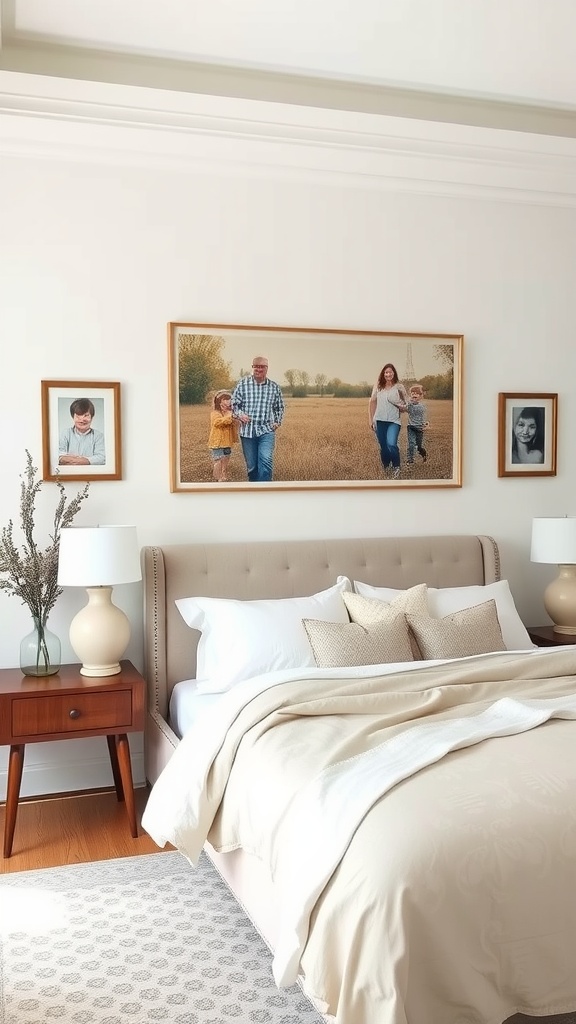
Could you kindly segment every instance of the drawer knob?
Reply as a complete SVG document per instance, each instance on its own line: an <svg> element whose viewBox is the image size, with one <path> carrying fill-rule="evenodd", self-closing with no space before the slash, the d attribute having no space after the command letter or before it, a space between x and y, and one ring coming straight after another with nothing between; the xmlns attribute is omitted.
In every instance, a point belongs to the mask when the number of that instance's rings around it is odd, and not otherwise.
<svg viewBox="0 0 576 1024"><path fill-rule="evenodd" d="M69 713L69 717L74 720L79 718L80 716L80 711L76 709L72 709Z"/></svg>

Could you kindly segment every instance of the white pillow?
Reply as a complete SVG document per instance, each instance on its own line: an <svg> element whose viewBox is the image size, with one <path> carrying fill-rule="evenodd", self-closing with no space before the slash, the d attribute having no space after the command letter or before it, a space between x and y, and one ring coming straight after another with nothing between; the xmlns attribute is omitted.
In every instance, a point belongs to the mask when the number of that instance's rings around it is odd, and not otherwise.
<svg viewBox="0 0 576 1024"><path fill-rule="evenodd" d="M453 613L494 599L505 646L507 650L526 650L535 646L532 642L516 608L507 579L492 584L471 586L456 588L427 588L427 598L430 615L440 618ZM354 580L354 590L360 595L390 602L404 591L395 589L374 587Z"/></svg>
<svg viewBox="0 0 576 1024"><path fill-rule="evenodd" d="M314 667L315 662L302 620L307 618L344 623L350 621L341 595L343 591L350 588L350 581L344 577L335 586L311 596L298 598L247 601L202 597L193 597L175 600L176 605L187 625L201 631L197 655L197 693L212 693L223 692L242 680L271 671L283 669Z"/></svg>

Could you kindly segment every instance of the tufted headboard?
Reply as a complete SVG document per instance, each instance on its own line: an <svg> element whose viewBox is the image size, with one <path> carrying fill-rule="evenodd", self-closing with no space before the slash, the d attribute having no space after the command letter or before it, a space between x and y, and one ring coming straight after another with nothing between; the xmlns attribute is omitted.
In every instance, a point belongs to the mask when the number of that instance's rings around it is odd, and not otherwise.
<svg viewBox="0 0 576 1024"><path fill-rule="evenodd" d="M197 595L248 600L303 596L328 588L342 575L370 584L402 589L424 582L433 587L452 587L490 583L500 580L500 562L497 544L491 537L479 535L451 536L251 542L196 543L143 547L145 675L148 683L148 712L145 747L146 776L153 783L179 741L167 723L169 699L173 686L180 680L194 677L199 634L186 626L174 603L177 598Z"/></svg>

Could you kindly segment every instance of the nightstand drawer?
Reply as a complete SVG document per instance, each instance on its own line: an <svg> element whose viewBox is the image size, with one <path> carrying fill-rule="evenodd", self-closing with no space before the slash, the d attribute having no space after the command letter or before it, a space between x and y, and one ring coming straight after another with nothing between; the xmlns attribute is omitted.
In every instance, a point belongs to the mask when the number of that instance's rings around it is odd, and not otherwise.
<svg viewBox="0 0 576 1024"><path fill-rule="evenodd" d="M48 740L50 734L72 734L76 732L111 729L120 732L130 728L132 721L132 698L131 689L102 693L91 693L62 695L56 694L48 696L13 699L12 704L12 734L14 738L40 735Z"/></svg>

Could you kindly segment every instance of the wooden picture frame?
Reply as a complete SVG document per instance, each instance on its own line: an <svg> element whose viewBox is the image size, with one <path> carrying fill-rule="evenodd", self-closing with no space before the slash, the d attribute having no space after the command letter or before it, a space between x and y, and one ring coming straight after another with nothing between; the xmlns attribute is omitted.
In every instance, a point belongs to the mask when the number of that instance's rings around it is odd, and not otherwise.
<svg viewBox="0 0 576 1024"><path fill-rule="evenodd" d="M61 380L42 380L41 386L43 480L98 481L122 480L121 411L120 382ZM77 428L86 424L88 418L90 423L86 431ZM80 402L79 409L72 409L75 402Z"/></svg>
<svg viewBox="0 0 576 1024"><path fill-rule="evenodd" d="M462 334L362 331L170 322L168 326L168 351L170 430L170 489L175 492L262 489L410 488L460 487L462 474ZM212 404L218 391L232 392L240 379L253 377L252 362L257 354L268 361L268 381L279 385L285 409L280 427L273 426L273 478L248 479L248 467L241 438L233 443L223 479L217 479L214 461L220 449L209 450ZM402 410L399 446L401 466L398 474L383 469L382 445L369 421L369 400L379 375L388 361L397 367L399 380L409 386L417 381L424 386L426 454L412 450L413 462L408 461L408 412Z"/></svg>
<svg viewBox="0 0 576 1024"><path fill-rule="evenodd" d="M541 476L555 476L557 460L557 411L558 393L511 392L498 394L498 477Z"/></svg>

